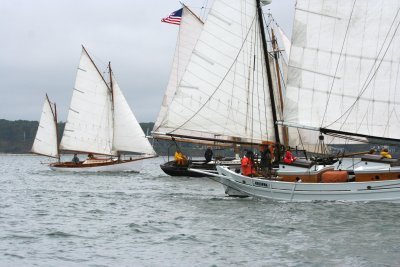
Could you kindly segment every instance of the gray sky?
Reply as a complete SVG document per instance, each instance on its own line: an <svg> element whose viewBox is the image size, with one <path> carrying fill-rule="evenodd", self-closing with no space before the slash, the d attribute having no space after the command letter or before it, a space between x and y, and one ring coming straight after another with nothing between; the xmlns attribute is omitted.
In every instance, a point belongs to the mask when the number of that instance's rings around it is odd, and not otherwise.
<svg viewBox="0 0 400 267"><path fill-rule="evenodd" d="M162 18L181 7L178 0L160 0L156 1L134 0L116 0L110 1L96 0L0 0L0 34L1 38L0 53L0 119L16 120L18 119L39 120L45 94L48 93L51 100L56 102L59 114L59 120L65 121L71 97L82 44L86 47L100 69L105 69L106 62L111 61L114 73L123 92L134 113L140 122L155 121L168 80L178 30L178 26L159 22ZM269 7L281 27L290 35L292 25L295 0L274 0ZM185 0L184 2L200 15L202 6L207 2L209 7L213 0Z"/></svg>

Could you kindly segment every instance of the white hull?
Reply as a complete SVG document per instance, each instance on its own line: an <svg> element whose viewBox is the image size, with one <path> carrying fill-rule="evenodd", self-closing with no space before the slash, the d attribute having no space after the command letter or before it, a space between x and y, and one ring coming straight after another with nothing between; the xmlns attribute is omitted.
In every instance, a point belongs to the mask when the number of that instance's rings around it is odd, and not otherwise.
<svg viewBox="0 0 400 267"><path fill-rule="evenodd" d="M213 177L213 179L223 184L226 193L236 195L238 191L243 196L251 196L282 201L296 202L313 201L379 201L400 203L400 179L376 181L362 182L330 183L306 183L286 182L248 177L234 172L225 167L217 166L218 175ZM388 170L380 169L383 172Z"/></svg>
<svg viewBox="0 0 400 267"><path fill-rule="evenodd" d="M71 172L140 172L143 164L143 160L148 159L154 157L145 157L147 158L142 158L129 161L118 162L116 161L111 164L99 166L93 166L82 164L73 167L67 166L54 166L54 164L49 165L50 169L54 171Z"/></svg>

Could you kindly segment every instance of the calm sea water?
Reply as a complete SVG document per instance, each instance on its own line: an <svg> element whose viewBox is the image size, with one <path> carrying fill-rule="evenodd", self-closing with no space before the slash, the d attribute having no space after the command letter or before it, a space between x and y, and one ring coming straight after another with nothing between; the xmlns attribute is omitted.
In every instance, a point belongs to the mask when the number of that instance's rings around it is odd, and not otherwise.
<svg viewBox="0 0 400 267"><path fill-rule="evenodd" d="M158 166L164 159L160 158L147 161L141 174L63 174L51 171L43 163L50 160L37 156L0 155L0 266L7 266L400 266L400 204L361 203L286 203L252 199L238 199L225 196L221 185L205 178L177 178L164 175Z"/></svg>

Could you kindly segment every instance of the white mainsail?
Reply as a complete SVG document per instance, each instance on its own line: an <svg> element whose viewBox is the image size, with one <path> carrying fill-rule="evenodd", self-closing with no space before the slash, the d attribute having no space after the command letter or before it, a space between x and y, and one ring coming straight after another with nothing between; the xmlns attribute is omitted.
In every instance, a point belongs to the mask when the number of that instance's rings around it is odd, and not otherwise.
<svg viewBox="0 0 400 267"><path fill-rule="evenodd" d="M154 132L166 132L162 125L168 125L167 118L168 120L168 108L173 98L187 65L188 64L193 50L196 44L204 24L188 7L184 6L183 9L181 23L179 27L179 31L174 56L172 67L168 84L158 116L154 126Z"/></svg>
<svg viewBox="0 0 400 267"><path fill-rule="evenodd" d="M59 157L58 151L57 134L57 122L55 110L55 105L51 103L46 94L45 101L43 107L38 129L35 138L31 151L32 152L38 154L56 158Z"/></svg>
<svg viewBox="0 0 400 267"><path fill-rule="evenodd" d="M62 140L60 145L60 149L64 150L88 152L97 154L112 155L117 153L112 150L113 146L113 118L111 108L112 104L110 90L106 83L84 48L83 47L77 74L74 90Z"/></svg>
<svg viewBox="0 0 400 267"><path fill-rule="evenodd" d="M268 91L268 85L264 52L262 46L262 39L255 0L243 0L233 1L215 0L204 25L201 34L191 55L190 60L179 82L178 86L160 127L167 134L180 135L218 140L229 140L253 142L275 140L274 127L270 95Z"/></svg>
<svg viewBox="0 0 400 267"><path fill-rule="evenodd" d="M148 140L145 135L141 127L128 104L123 94L114 77L112 75L112 84L114 100L114 130L113 151L123 151L132 152L155 155L156 154Z"/></svg>
<svg viewBox="0 0 400 267"><path fill-rule="evenodd" d="M297 0L289 66L284 118L285 124L303 128L309 128L317 130L321 128L342 132L393 139L400 139L400 104L398 83L400 66L400 34L398 30L400 23L400 1L396 0L327 0L323 1ZM311 134L307 130L307 134L301 135L301 142L306 148L312 148L318 140L318 132ZM291 146L300 145L300 141L295 134L291 134Z"/></svg>

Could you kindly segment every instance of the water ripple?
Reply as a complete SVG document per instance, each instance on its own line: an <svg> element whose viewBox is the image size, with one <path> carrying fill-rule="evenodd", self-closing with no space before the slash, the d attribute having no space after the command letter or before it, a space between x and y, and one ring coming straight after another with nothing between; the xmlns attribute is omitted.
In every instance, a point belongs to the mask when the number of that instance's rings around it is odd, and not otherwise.
<svg viewBox="0 0 400 267"><path fill-rule="evenodd" d="M56 173L39 163L45 158L30 156L0 156L1 163L10 167L1 170L0 181L0 266L310 266L400 266L400 219L400 205L387 203L320 202L302 203L277 202L254 198L237 199L225 196L221 185L206 179L165 176L159 168L162 159L149 160L145 165L144 173L98 174Z"/></svg>

